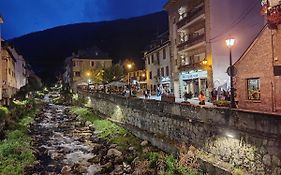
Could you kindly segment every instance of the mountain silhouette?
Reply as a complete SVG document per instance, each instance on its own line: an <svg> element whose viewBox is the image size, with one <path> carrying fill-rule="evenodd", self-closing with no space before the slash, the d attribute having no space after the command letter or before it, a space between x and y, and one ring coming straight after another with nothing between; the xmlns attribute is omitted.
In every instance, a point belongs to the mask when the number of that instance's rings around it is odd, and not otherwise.
<svg viewBox="0 0 281 175"><path fill-rule="evenodd" d="M110 58L112 58L114 63L117 63L125 59L130 59L134 61L139 69L144 67L143 54L144 48L158 35L168 30L168 17L166 12L162 11L144 16L118 20L90 23L81 23L62 26L57 27L38 32L31 33L11 40L8 42L15 47L20 54L22 54L31 65L34 71L41 77L43 81L49 82L55 80L56 75L63 72L64 62L65 58L72 55L72 53L81 50L92 47L96 47L109 54Z"/></svg>

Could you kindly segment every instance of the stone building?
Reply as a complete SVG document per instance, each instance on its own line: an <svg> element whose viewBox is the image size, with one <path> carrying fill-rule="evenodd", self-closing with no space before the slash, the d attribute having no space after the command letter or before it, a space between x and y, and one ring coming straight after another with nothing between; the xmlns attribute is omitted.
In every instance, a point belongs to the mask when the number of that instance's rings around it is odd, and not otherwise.
<svg viewBox="0 0 281 175"><path fill-rule="evenodd" d="M10 100L12 97L17 91L17 86L16 75L15 71L16 71L15 67L16 63L16 60L10 49L8 45L2 43L2 58L1 62L2 82L2 103L5 105L9 105Z"/></svg>
<svg viewBox="0 0 281 175"><path fill-rule="evenodd" d="M129 81L131 84L138 85L141 89L145 89L147 88L146 79L146 70L135 70L137 71L132 71L128 73L127 78L127 82L128 80L128 75L129 77Z"/></svg>
<svg viewBox="0 0 281 175"><path fill-rule="evenodd" d="M8 48L15 59L16 60L15 65L15 71L16 83L16 87L18 90L27 84L28 79L27 81L28 76L27 71L27 64L25 60L22 55L19 55L15 48L11 47L8 47Z"/></svg>
<svg viewBox="0 0 281 175"><path fill-rule="evenodd" d="M281 41L281 11L280 4L271 3L275 5L269 9L272 9L267 13L268 21L268 25L266 25L256 38L242 56L235 64L237 71L238 72L236 76L235 87L237 90L237 96L238 104L239 108L261 111L274 112L281 112ZM271 21L271 16L276 14L280 15L278 21L278 16L276 16L275 21ZM272 11L273 9L277 9L277 11Z"/></svg>
<svg viewBox="0 0 281 175"><path fill-rule="evenodd" d="M248 46L253 39L255 34L259 32L263 25L263 20L259 12L261 8L257 5L251 8L251 12L248 16L244 15L246 10L250 8L245 5L245 0L195 0L169 0L164 7L169 15L169 27L172 58L171 62L172 70L172 82L173 88L176 98L182 97L185 92L192 92L195 98L201 89L209 96L211 89L220 87L228 89L230 84L229 77L226 73L229 63L229 54L228 49L225 44L225 41L232 33L235 38L239 38L238 44L234 46L233 59L235 62ZM255 23L255 27L245 24L247 20L251 22ZM240 18L240 23L234 23L239 20Z"/></svg>
<svg viewBox="0 0 281 175"><path fill-rule="evenodd" d="M93 71L111 67L112 65L112 59L109 58L108 54L105 53L94 47L95 48L91 48L84 50L78 51L78 53L66 58L65 63L65 71L63 76L63 80L65 85L70 87L76 89L77 86L86 86L89 84L96 83L91 79L92 75L91 75Z"/></svg>
<svg viewBox="0 0 281 175"><path fill-rule="evenodd" d="M144 53L145 64L146 72L146 76L147 88L152 92L156 90L157 86L161 86L164 88L170 89L171 87L171 51L169 39L169 33L167 32L158 36L155 40L151 41L150 45L147 47L145 52Z"/></svg>

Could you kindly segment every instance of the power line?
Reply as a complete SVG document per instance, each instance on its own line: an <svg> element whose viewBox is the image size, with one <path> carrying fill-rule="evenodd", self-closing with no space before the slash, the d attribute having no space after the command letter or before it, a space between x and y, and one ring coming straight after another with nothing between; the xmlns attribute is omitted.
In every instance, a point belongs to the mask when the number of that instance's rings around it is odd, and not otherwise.
<svg viewBox="0 0 281 175"><path fill-rule="evenodd" d="M227 28L227 30L222 33L219 34L210 39L209 42L211 42L211 41L221 37L223 36L234 28L244 20L245 20L248 15L252 12L259 3L256 3L252 6L248 6L248 8L246 8L244 12L235 20L234 21L231 25L231 26Z"/></svg>

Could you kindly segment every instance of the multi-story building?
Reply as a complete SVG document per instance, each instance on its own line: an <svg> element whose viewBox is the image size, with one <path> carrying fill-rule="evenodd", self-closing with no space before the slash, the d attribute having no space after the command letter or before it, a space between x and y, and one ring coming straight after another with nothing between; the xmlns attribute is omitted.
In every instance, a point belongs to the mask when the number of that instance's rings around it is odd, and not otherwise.
<svg viewBox="0 0 281 175"><path fill-rule="evenodd" d="M226 1L212 0L169 0L164 7L168 12L169 16L169 26L172 58L171 65L173 87L176 97L182 97L185 92L192 92L195 98L201 90L205 92L208 97L213 88L228 90L230 85L230 79L226 72L229 65L229 53L224 41L230 36L237 38L237 43L233 49L233 60L236 61L248 46L253 39L263 26L264 21L259 14L260 9L257 5L251 6L253 2L245 6L245 0ZM255 25L249 25L250 21ZM279 0L273 0L276 2Z"/></svg>
<svg viewBox="0 0 281 175"><path fill-rule="evenodd" d="M202 89L207 94L213 87L212 62L211 46L209 42L210 36L210 17L209 0L169 0L165 7L169 14L169 28L171 45L172 55L171 66L172 64L172 78L173 82L172 84L174 91L176 97L182 97L185 92L190 92L196 97Z"/></svg>
<svg viewBox="0 0 281 175"><path fill-rule="evenodd" d="M268 20L268 25L264 27L260 33L248 48L239 60L234 65L237 70L237 74L234 83L237 90L237 95L238 107L240 108L252 110L272 112L281 112L281 42L281 2L279 1L271 0L270 3L264 2L265 13Z"/></svg>
<svg viewBox="0 0 281 175"><path fill-rule="evenodd" d="M144 53L145 64L146 72L146 76L147 88L152 91L156 91L157 87L158 86L162 86L162 87L170 90L171 88L171 54L170 50L169 33L167 32L160 35L154 40L149 45Z"/></svg>
<svg viewBox="0 0 281 175"><path fill-rule="evenodd" d="M78 53L66 58L65 63L64 84L74 89L76 89L77 86L82 85L86 85L90 83L96 83L91 80L92 75L93 71L111 67L112 65L112 59L109 59L108 54L105 53L96 48L90 48L82 51L78 51Z"/></svg>
<svg viewBox="0 0 281 175"><path fill-rule="evenodd" d="M128 73L127 78L128 81L128 75L129 77L129 82L130 82L135 85L138 84L141 89L145 89L147 88L146 79L146 71L144 70L135 70L137 71L132 71Z"/></svg>
<svg viewBox="0 0 281 175"><path fill-rule="evenodd" d="M15 64L15 71L16 83L16 87L19 91L19 89L27 84L27 75L26 66L26 62L22 55L19 55L16 50L15 48L9 47L7 48L9 49L11 54L12 54L16 61Z"/></svg>
<svg viewBox="0 0 281 175"><path fill-rule="evenodd" d="M11 98L17 91L17 86L16 75L15 70L16 60L11 51L8 45L2 43L2 59L1 61L2 67L1 73L2 71L2 100L4 105L9 105L9 102Z"/></svg>

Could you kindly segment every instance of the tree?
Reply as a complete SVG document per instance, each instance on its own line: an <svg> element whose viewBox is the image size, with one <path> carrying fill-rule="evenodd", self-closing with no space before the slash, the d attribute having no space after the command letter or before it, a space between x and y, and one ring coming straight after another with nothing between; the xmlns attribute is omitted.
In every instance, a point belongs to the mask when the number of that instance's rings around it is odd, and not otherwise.
<svg viewBox="0 0 281 175"><path fill-rule="evenodd" d="M85 78L88 83L92 83L101 84L103 81L103 74L104 70L102 69L90 69L92 70L87 70L84 72L83 72L82 76L85 77ZM88 82L89 81L91 82Z"/></svg>
<svg viewBox="0 0 281 175"><path fill-rule="evenodd" d="M122 76L124 75L124 71L123 67L119 64L116 64L108 68L104 69L103 76L103 82L105 83L109 83L113 81L117 81L121 80Z"/></svg>

